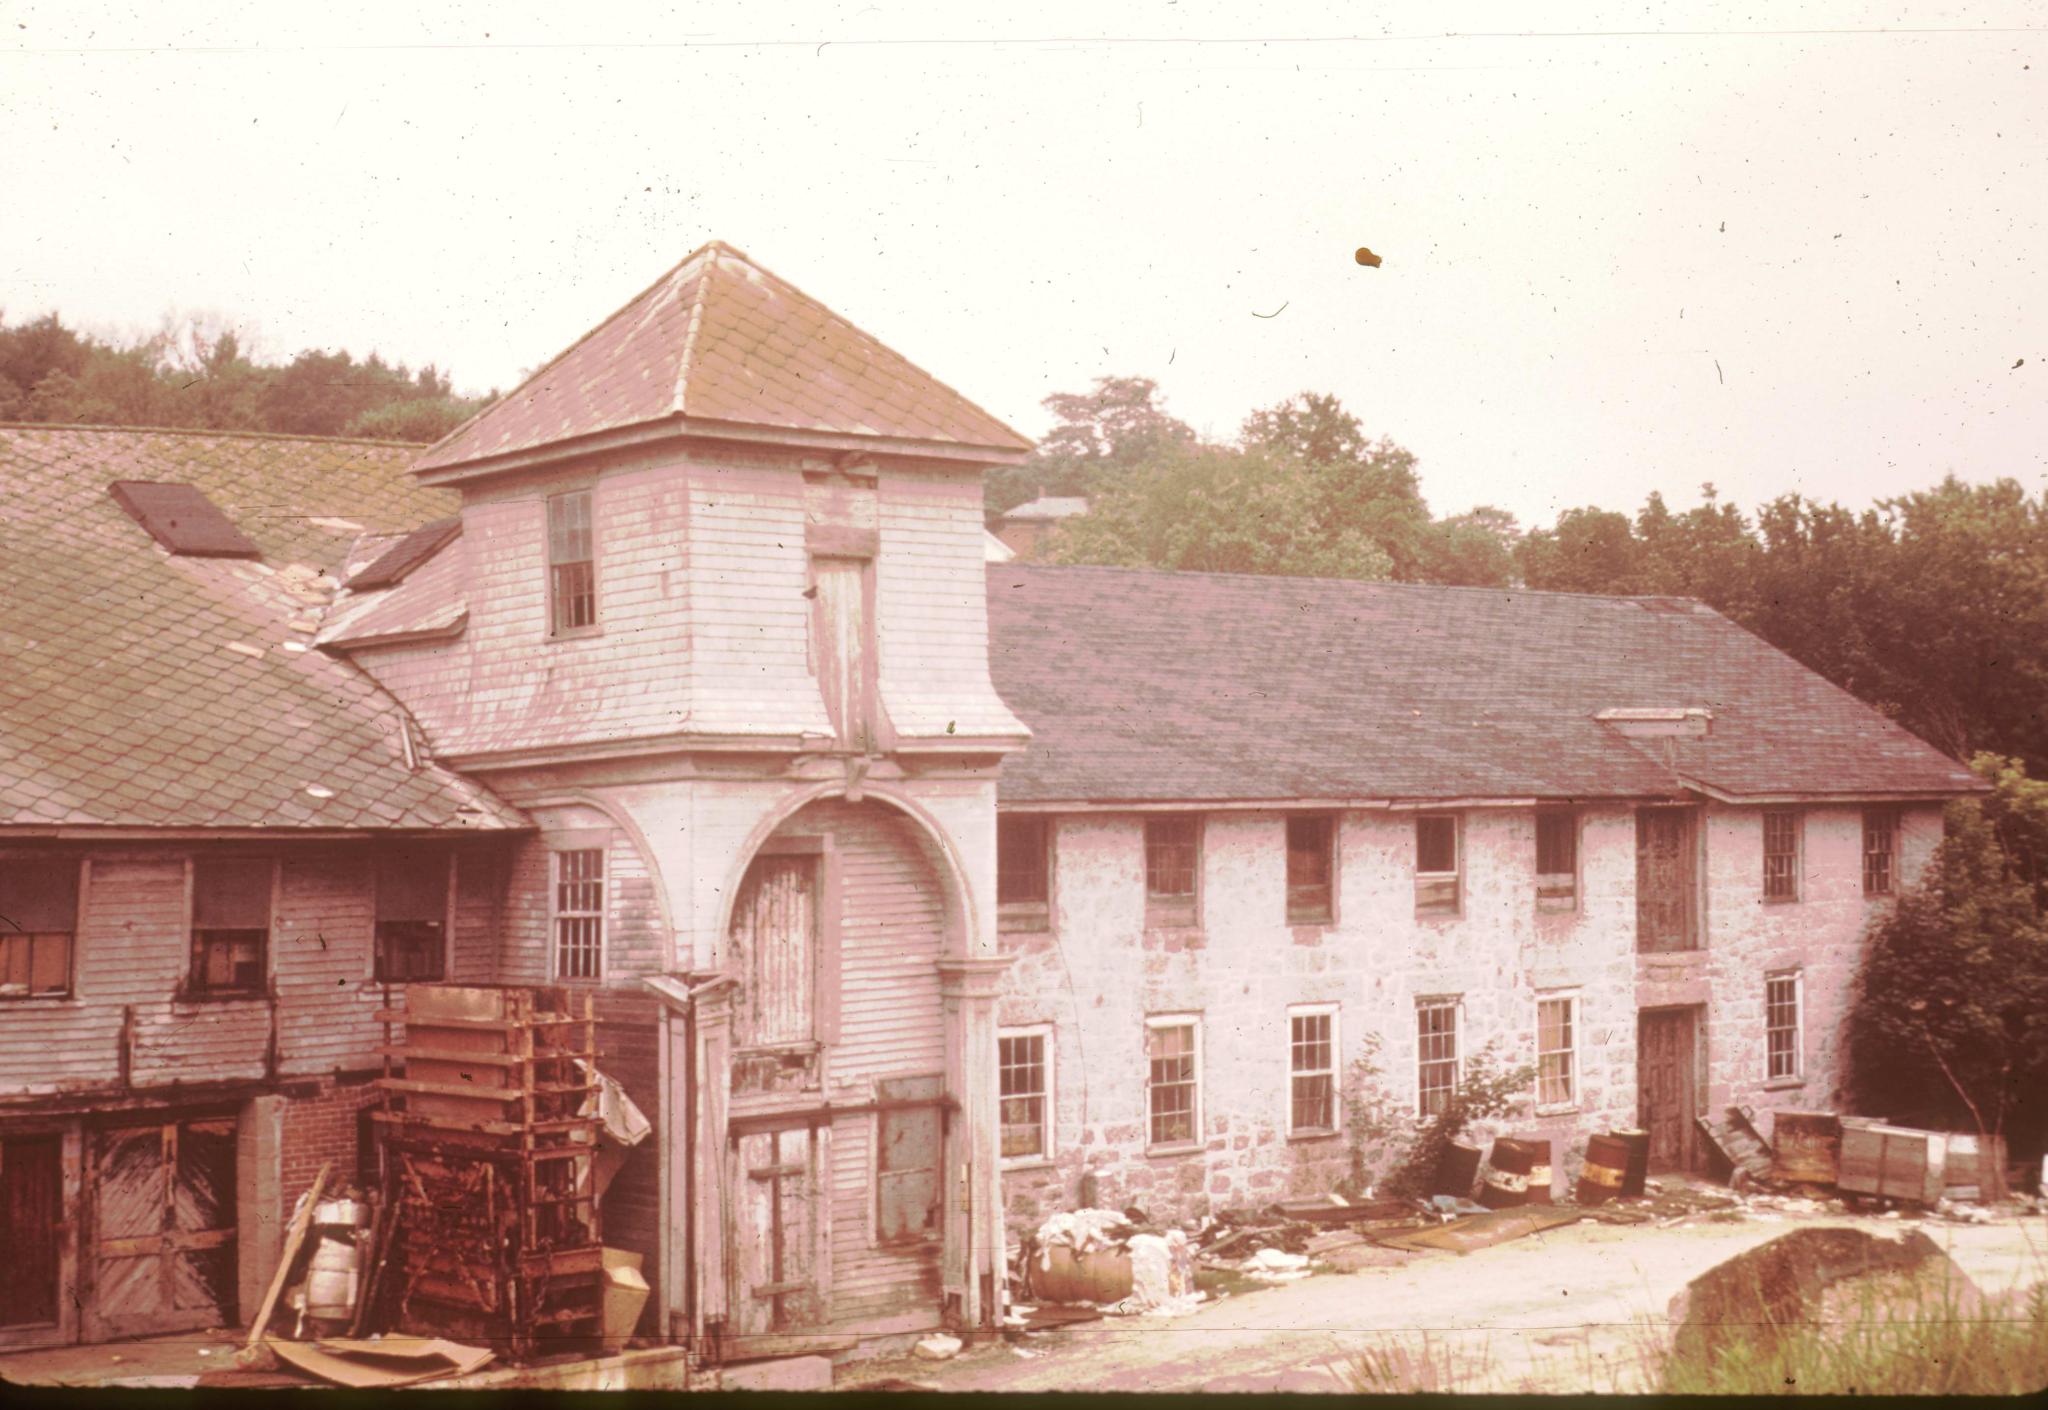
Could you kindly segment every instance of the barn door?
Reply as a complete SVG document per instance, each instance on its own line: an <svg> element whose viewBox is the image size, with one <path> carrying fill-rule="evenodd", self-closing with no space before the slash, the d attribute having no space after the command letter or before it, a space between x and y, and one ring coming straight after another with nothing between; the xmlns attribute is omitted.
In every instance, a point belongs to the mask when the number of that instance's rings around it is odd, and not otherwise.
<svg viewBox="0 0 2048 1410"><path fill-rule="evenodd" d="M817 1132L801 1128L736 1136L733 1147L733 1192L736 1228L731 1247L734 1284L730 1299L730 1330L742 1336L812 1326L822 1321L823 1300L818 1267L818 1206L826 1196L818 1175Z"/></svg>
<svg viewBox="0 0 2048 1410"><path fill-rule="evenodd" d="M229 1325L236 1321L235 1124L231 1117L112 1128L95 1134L91 1166L95 1205L93 1248L94 1282L86 1340L99 1340Z"/></svg>
<svg viewBox="0 0 2048 1410"><path fill-rule="evenodd" d="M1697 1092L1695 1057L1696 1009L1644 1010L1639 1016L1639 1126L1649 1134L1649 1166L1655 1170L1686 1170L1692 1168Z"/></svg>
<svg viewBox="0 0 2048 1410"><path fill-rule="evenodd" d="M0 1271L0 1329L59 1322L60 1237L62 1232L61 1177L62 1137L54 1134L10 1139L0 1143Z"/></svg>

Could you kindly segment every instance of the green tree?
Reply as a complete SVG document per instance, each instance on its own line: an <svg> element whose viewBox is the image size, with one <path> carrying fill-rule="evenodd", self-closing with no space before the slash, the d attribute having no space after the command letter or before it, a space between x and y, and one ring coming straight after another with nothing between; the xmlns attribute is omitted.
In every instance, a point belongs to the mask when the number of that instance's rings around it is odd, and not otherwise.
<svg viewBox="0 0 2048 1410"><path fill-rule="evenodd" d="M1438 584L1498 588L1512 586L1517 580L1517 549L1522 536L1514 515L1495 507L1481 506L1463 514L1434 521L1425 539L1418 579Z"/></svg>
<svg viewBox="0 0 2048 1410"><path fill-rule="evenodd" d="M1951 803L1944 836L1921 883L1907 891L1871 930L1859 970L1848 1026L1851 1091L1860 1104L1900 1120L2016 1137L2016 1144L2036 1145L2047 1132L2041 1090L2048 1077L2048 929L2043 922L2036 879L2008 848L2007 837L2035 846L2048 831L2048 785L2028 779L2012 760L1985 755L1973 766L1995 785L1993 794Z"/></svg>
<svg viewBox="0 0 2048 1410"><path fill-rule="evenodd" d="M1643 580L1642 549L1628 516L1587 506L1562 512L1552 528L1531 530L1517 546L1516 557L1524 582L1534 590L1589 593L1630 594L1640 591Z"/></svg>
<svg viewBox="0 0 2048 1410"><path fill-rule="evenodd" d="M1092 496L1101 487L1115 482L1121 472L1197 443L1194 430L1165 411L1159 402L1157 383L1143 377L1099 377L1088 393L1055 393L1041 403L1059 419L1023 464L990 471L985 482L985 506L990 519L1039 496Z"/></svg>

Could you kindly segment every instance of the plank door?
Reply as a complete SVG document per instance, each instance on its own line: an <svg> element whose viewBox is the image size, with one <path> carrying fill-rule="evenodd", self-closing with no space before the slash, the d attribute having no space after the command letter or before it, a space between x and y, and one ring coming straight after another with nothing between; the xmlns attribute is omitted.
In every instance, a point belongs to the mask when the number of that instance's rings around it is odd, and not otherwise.
<svg viewBox="0 0 2048 1410"><path fill-rule="evenodd" d="M225 1118L110 1128L94 1134L91 1168L95 1207L92 1249L93 1289L86 1340L99 1340L232 1325L237 1319L235 1122Z"/></svg>
<svg viewBox="0 0 2048 1410"><path fill-rule="evenodd" d="M1639 1100L1638 1126L1649 1134L1649 1163L1652 1170L1688 1170L1693 1168L1697 1086L1695 1060L1696 1009L1643 1010L1639 1016L1638 1088Z"/></svg>
<svg viewBox="0 0 2048 1410"><path fill-rule="evenodd" d="M1643 808L1637 812L1637 902L1638 950L1645 952L1675 952L1695 949L1698 945L1696 838L1693 810L1685 808Z"/></svg>
<svg viewBox="0 0 2048 1410"><path fill-rule="evenodd" d="M825 1194L819 1187L815 1132L802 1128L738 1136L734 1146L733 1189L735 1230L730 1245L734 1283L730 1299L730 1329L738 1335L751 1335L814 1326L822 1322L823 1294L818 1266L818 1211Z"/></svg>
<svg viewBox="0 0 2048 1410"><path fill-rule="evenodd" d="M0 1141L0 1271L0 1329L58 1323L59 1319L60 1241L62 1230L61 1162L62 1136L53 1134Z"/></svg>

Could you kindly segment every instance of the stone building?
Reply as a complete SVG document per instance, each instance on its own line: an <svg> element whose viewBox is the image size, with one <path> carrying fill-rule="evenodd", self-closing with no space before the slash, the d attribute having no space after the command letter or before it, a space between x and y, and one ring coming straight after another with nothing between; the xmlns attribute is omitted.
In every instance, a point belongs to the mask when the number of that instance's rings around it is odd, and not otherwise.
<svg viewBox="0 0 2048 1410"><path fill-rule="evenodd" d="M1480 1049L1539 1068L1533 1110L1514 1130L1547 1139L1569 1179L1592 1132L1642 1125L1660 1166L1696 1166L1694 1115L1732 1104L1826 1107L1842 1075L1840 1030L1864 925L1922 866L1940 835L1942 801L1979 786L1961 766L1706 607L1691 601L1012 564L988 570L996 687L1034 732L1031 749L1004 764L1000 796L1003 980L1001 1074L1008 1208L1020 1223L1072 1202L1092 1169L1099 1201L1170 1217L1327 1191L1350 1167L1343 1097L1370 1037L1379 1043L1380 1090L1406 1112L1424 1113Z"/></svg>

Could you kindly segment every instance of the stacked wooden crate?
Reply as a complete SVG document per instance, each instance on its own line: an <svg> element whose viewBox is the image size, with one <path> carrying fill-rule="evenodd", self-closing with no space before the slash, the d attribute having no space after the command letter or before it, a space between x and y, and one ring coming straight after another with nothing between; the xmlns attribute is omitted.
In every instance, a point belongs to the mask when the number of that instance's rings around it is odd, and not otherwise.
<svg viewBox="0 0 2048 1410"><path fill-rule="evenodd" d="M383 1324L410 1333L487 1343L514 1359L572 1346L601 1333L604 1269L596 1202L595 1017L590 993L566 988L512 988L414 984L406 987L404 1008L379 1013L387 1023L403 1024L403 1040L384 1047L382 1166L386 1219L375 1292Z"/></svg>

